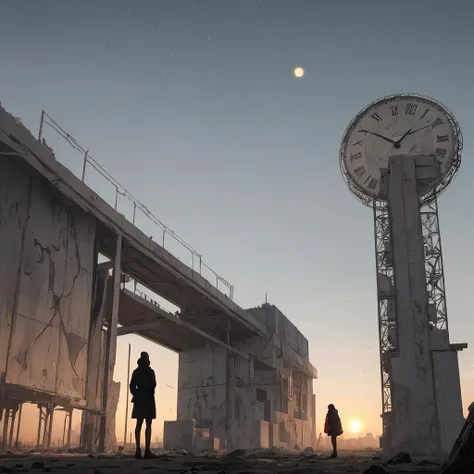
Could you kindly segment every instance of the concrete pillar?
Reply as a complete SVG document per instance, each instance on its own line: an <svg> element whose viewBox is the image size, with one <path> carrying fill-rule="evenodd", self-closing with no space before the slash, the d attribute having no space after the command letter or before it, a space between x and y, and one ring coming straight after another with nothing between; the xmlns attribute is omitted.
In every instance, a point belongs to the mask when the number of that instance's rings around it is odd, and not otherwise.
<svg viewBox="0 0 474 474"><path fill-rule="evenodd" d="M72 423L73 409L71 408L68 412L68 418L67 437L67 442L66 447L69 448L71 447L71 435Z"/></svg>
<svg viewBox="0 0 474 474"><path fill-rule="evenodd" d="M16 435L15 444L15 448L18 449L19 445L19 439L21 423L22 413L23 404L24 403L20 402L19 407L18 417Z"/></svg>
<svg viewBox="0 0 474 474"><path fill-rule="evenodd" d="M117 331L120 291L121 273L122 235L117 235L116 248L114 259L113 280L113 295L112 306L108 320L107 345L105 364L104 377L102 404L102 415L100 421L100 425L99 444L98 448L99 452L104 452L106 448L107 422L107 406L108 394L113 378L113 374L115 363L117 339Z"/></svg>
<svg viewBox="0 0 474 474"><path fill-rule="evenodd" d="M2 444L2 448L6 448L7 446L8 431L10 416L10 408L4 408L3 411L3 425Z"/></svg>
<svg viewBox="0 0 474 474"><path fill-rule="evenodd" d="M397 156L390 159L390 176L388 186L388 198L390 211L396 292L396 307L397 327L396 342L397 352L392 355L391 368L393 421L391 427L390 443L392 451L407 451L413 453L428 454L438 452L440 448L432 363L430 355L427 295L419 196L417 189L416 170L416 159L411 157Z"/></svg>
<svg viewBox="0 0 474 474"><path fill-rule="evenodd" d="M48 413L47 424L45 421L45 431L47 428L47 436L45 441L46 443L46 450L50 450L51 446L52 436L52 431L53 423L54 419L55 407L54 403L52 403L48 405L47 412Z"/></svg>

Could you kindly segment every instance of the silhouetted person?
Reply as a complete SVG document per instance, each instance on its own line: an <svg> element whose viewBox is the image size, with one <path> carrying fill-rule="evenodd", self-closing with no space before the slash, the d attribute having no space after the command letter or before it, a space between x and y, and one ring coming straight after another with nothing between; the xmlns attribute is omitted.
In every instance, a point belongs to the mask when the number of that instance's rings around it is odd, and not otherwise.
<svg viewBox="0 0 474 474"><path fill-rule="evenodd" d="M152 420L156 418L156 409L154 393L156 386L156 380L154 371L150 366L149 354L143 351L137 362L138 366L134 371L130 383L130 390L132 394L132 402L133 404L132 417L137 420L135 432L136 448L136 459L141 458L140 438L144 419L146 423L145 436L145 458L149 458L154 457L150 449Z"/></svg>
<svg viewBox="0 0 474 474"><path fill-rule="evenodd" d="M337 437L343 434L342 423L337 410L333 404L328 404L328 410L325 422L324 432L331 437L331 441L333 449L333 451L330 457L332 459L338 457L337 448Z"/></svg>

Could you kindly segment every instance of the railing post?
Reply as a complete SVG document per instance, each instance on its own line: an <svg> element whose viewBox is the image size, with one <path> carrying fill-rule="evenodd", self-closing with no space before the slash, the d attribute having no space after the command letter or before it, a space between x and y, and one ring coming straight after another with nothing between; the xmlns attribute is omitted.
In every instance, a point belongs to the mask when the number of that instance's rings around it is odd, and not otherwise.
<svg viewBox="0 0 474 474"><path fill-rule="evenodd" d="M133 211L133 217L132 221L133 225L135 225L136 209L137 205L136 207L136 202L132 203L134 204Z"/></svg>
<svg viewBox="0 0 474 474"><path fill-rule="evenodd" d="M38 136L38 140L41 144L43 128L45 112L46 111L42 110L41 115L39 130Z"/></svg>
<svg viewBox="0 0 474 474"><path fill-rule="evenodd" d="M115 186L116 191L115 196L115 204L114 209L117 210L118 200L118 188L119 187Z"/></svg>
<svg viewBox="0 0 474 474"><path fill-rule="evenodd" d="M82 182L86 181L85 180L85 175L87 162L87 158L88 156L89 150L86 150L85 155L84 153L84 158L82 170Z"/></svg>
<svg viewBox="0 0 474 474"><path fill-rule="evenodd" d="M167 229L163 230L162 242L162 246L164 249L165 245L165 236L166 230Z"/></svg>

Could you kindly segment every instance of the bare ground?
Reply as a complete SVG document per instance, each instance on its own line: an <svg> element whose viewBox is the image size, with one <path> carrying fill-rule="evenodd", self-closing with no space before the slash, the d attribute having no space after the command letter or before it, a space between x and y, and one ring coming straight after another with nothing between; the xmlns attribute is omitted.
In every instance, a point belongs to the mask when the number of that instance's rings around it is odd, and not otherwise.
<svg viewBox="0 0 474 474"><path fill-rule="evenodd" d="M8 453L0 454L0 473L27 472L53 472L59 474L91 473L89 474L140 473L146 471L166 473L171 472L182 474L194 474L202 471L202 474L218 474L263 473L277 472L281 473L322 474L363 473L367 471L369 474L425 472L437 472L440 467L440 461L424 459L413 459L411 463L393 465L387 464L387 459L379 459L360 453L343 453L338 459L330 460L320 455L305 456L301 454L280 454L269 451L252 453L246 452L237 452L226 455L192 455L180 453L161 453L155 459L143 460L136 460L130 455L100 455L96 456L73 454L36 454Z"/></svg>

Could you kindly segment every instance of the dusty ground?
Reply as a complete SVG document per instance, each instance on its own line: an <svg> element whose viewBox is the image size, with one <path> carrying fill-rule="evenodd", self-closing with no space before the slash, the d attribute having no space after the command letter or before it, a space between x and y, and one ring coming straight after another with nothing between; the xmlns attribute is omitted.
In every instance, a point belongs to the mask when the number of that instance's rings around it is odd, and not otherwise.
<svg viewBox="0 0 474 474"><path fill-rule="evenodd" d="M99 456L72 454L34 454L8 453L0 454L0 473L19 472L51 472L62 474L88 473L92 474L135 473L146 471L166 473L193 474L202 471L203 474L218 474L263 473L275 472L282 473L320 474L364 473L369 469L368 474L423 472L436 472L440 466L439 462L422 459L415 459L409 464L387 465L385 459L375 459L365 454L342 453L340 459L328 460L319 455L307 456L300 454L279 454L269 451L256 453L238 452L227 455L186 455L178 453L159 454L156 459L146 460L135 460L131 455L97 455Z"/></svg>

